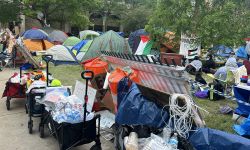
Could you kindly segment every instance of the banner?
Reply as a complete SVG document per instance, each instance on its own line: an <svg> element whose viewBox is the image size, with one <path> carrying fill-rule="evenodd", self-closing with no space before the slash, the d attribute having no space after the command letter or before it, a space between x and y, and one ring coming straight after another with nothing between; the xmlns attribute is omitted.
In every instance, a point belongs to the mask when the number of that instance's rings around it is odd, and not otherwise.
<svg viewBox="0 0 250 150"><path fill-rule="evenodd" d="M178 52L182 55L183 55L188 59L192 59L196 56L199 56L200 54L201 46L201 42L200 38L189 38L189 37L185 35L181 35L181 37L180 52Z"/></svg>

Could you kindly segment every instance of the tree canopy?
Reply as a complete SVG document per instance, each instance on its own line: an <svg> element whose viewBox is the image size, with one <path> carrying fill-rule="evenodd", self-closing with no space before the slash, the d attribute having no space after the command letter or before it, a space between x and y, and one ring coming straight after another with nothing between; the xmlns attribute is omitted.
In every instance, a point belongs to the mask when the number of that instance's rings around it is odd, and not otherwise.
<svg viewBox="0 0 250 150"><path fill-rule="evenodd" d="M233 46L235 44L240 44L243 38L245 38L250 30L249 26L250 20L249 21L250 14L249 5L247 0L215 0L211 1L199 0L158 0L157 8L154 13L151 17L149 22L146 28L154 37L161 37L168 31L172 31L176 33L176 39L180 38L181 34L185 34L189 36L197 36L201 38L203 46L209 46L212 44L225 44L229 46Z"/></svg>
<svg viewBox="0 0 250 150"><path fill-rule="evenodd" d="M13 21L19 21L20 9L21 9L20 6L21 2L20 4L19 0L7 1L9 0L1 0L0 9L0 23L1 23L5 24L10 22Z"/></svg>
<svg viewBox="0 0 250 150"><path fill-rule="evenodd" d="M50 22L58 22L64 24L68 21L71 25L75 25L79 27L84 27L88 25L89 24L88 15L88 10L89 10L93 9L96 5L96 0L69 0L71 1L65 0L24 0L25 8L25 14L31 17L36 18L37 18L37 13L40 12L44 15L44 20L45 18L49 25ZM43 24L44 26L44 22L40 22Z"/></svg>

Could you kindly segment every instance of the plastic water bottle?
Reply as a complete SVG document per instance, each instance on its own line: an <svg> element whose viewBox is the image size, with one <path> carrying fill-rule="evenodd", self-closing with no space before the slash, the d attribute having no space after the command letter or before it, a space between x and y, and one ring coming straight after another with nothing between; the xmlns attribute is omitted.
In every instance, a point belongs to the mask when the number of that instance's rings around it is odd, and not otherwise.
<svg viewBox="0 0 250 150"><path fill-rule="evenodd" d="M175 134L170 138L169 143L173 149L177 149L178 145L178 142L177 133L173 133Z"/></svg>
<svg viewBox="0 0 250 150"><path fill-rule="evenodd" d="M165 141L165 144L168 144L169 142L169 141L171 134L171 129L170 128L166 128L166 126L163 130L162 134L164 135L162 136L164 141Z"/></svg>

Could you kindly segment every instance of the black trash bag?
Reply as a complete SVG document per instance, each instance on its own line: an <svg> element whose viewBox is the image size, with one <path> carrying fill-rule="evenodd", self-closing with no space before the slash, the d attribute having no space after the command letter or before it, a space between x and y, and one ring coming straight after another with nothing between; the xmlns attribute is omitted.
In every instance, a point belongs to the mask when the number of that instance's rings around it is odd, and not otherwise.
<svg viewBox="0 0 250 150"><path fill-rule="evenodd" d="M127 126L122 126L116 123L112 126L112 128L114 132L114 145L116 150L125 150L124 142L124 138L125 136L129 136L130 131L131 133L131 128Z"/></svg>

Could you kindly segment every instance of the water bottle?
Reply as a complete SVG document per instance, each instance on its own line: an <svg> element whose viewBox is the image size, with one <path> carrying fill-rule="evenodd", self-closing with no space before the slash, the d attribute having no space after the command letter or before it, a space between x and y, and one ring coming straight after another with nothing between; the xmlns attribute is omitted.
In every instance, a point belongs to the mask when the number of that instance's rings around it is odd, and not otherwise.
<svg viewBox="0 0 250 150"><path fill-rule="evenodd" d="M173 133L175 134L170 138L169 143L173 149L177 149L178 145L178 142L177 133Z"/></svg>
<svg viewBox="0 0 250 150"><path fill-rule="evenodd" d="M163 133L163 139L165 143L165 144L169 143L169 139L171 135L171 129L170 128L166 128L166 126L163 130L162 135Z"/></svg>

